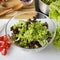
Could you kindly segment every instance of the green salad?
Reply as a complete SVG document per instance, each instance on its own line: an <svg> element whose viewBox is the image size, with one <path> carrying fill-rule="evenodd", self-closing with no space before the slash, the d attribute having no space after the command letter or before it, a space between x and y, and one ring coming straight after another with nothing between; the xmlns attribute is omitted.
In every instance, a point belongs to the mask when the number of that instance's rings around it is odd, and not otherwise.
<svg viewBox="0 0 60 60"><path fill-rule="evenodd" d="M49 43L52 38L52 36L53 34L48 31L48 26L47 22L43 23L40 22L42 21L38 21L34 20L32 21L30 18L29 21L25 22L26 21L20 21L16 24L11 27L11 31L13 32L11 38L14 44L15 44L21 47L26 48L32 48L30 49L34 48L38 48L46 45L47 43L48 45L48 41Z"/></svg>
<svg viewBox="0 0 60 60"><path fill-rule="evenodd" d="M53 42L53 44L56 48L60 50L60 27L57 27L56 32L56 36Z"/></svg>
<svg viewBox="0 0 60 60"><path fill-rule="evenodd" d="M57 1L55 0L41 0L48 5L52 4L50 3Z"/></svg>
<svg viewBox="0 0 60 60"><path fill-rule="evenodd" d="M56 1L50 4L49 9L50 9L49 16L51 18L59 22L60 22L60 0Z"/></svg>

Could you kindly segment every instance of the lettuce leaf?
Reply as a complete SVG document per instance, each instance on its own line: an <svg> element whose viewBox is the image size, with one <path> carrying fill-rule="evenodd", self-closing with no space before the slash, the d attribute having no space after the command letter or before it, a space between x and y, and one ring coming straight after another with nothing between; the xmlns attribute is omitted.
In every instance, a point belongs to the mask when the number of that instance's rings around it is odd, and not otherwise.
<svg viewBox="0 0 60 60"><path fill-rule="evenodd" d="M56 32L56 36L53 42L53 44L56 48L60 50L60 27L57 27Z"/></svg>
<svg viewBox="0 0 60 60"><path fill-rule="evenodd" d="M49 5L50 12L49 13L49 17L59 22L60 22L60 1L59 0L55 2L54 2Z"/></svg>

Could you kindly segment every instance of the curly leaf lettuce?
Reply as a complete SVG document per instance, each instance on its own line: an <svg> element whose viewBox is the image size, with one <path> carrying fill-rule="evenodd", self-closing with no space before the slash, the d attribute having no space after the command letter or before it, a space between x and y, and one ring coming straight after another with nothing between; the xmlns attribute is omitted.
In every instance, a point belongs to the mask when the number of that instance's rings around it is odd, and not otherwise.
<svg viewBox="0 0 60 60"><path fill-rule="evenodd" d="M53 44L56 48L60 50L60 27L57 27L56 32L56 36L53 42Z"/></svg>
<svg viewBox="0 0 60 60"><path fill-rule="evenodd" d="M43 2L49 5L51 3L57 0L42 0Z"/></svg>
<svg viewBox="0 0 60 60"><path fill-rule="evenodd" d="M60 0L56 1L50 4L49 6L50 12L49 13L49 17L59 22L60 22Z"/></svg>

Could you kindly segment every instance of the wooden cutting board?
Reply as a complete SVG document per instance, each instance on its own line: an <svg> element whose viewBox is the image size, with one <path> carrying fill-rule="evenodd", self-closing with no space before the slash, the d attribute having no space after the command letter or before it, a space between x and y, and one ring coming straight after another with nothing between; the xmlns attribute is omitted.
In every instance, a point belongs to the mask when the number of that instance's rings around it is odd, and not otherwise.
<svg viewBox="0 0 60 60"><path fill-rule="evenodd" d="M18 12L20 13L27 12L35 11L34 5L34 1L32 4L21 9L21 10L13 12L9 14L7 14L3 16L0 17L1 19L5 19L10 18L16 14ZM18 0L11 0L11 1L6 3L9 5L11 6L9 7L12 7L18 4L20 4L22 3Z"/></svg>

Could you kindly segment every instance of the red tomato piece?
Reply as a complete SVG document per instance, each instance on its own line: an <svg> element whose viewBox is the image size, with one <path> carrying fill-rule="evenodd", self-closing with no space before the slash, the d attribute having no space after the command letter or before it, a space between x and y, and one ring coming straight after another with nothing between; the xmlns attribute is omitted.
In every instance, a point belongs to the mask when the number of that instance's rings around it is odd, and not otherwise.
<svg viewBox="0 0 60 60"><path fill-rule="evenodd" d="M4 46L5 46L5 42L4 41L0 41L0 50L1 52Z"/></svg>
<svg viewBox="0 0 60 60"><path fill-rule="evenodd" d="M9 49L11 45L6 43L4 47L4 48Z"/></svg>
<svg viewBox="0 0 60 60"><path fill-rule="evenodd" d="M0 46L4 46L5 44L5 42L4 41L0 41Z"/></svg>
<svg viewBox="0 0 60 60"><path fill-rule="evenodd" d="M2 48L4 47L0 46L0 52L4 49Z"/></svg>
<svg viewBox="0 0 60 60"><path fill-rule="evenodd" d="M10 47L10 45L6 45L6 47L4 48L9 49Z"/></svg>
<svg viewBox="0 0 60 60"><path fill-rule="evenodd" d="M1 54L5 56L7 53L8 48L9 49L11 45L11 41L8 39L6 35L2 36L0 38L0 52L3 53Z"/></svg>
<svg viewBox="0 0 60 60"><path fill-rule="evenodd" d="M8 40L5 42L10 45L12 43L10 42L12 41Z"/></svg>
<svg viewBox="0 0 60 60"><path fill-rule="evenodd" d="M7 54L7 50L5 48L1 51L2 55L6 56L5 55Z"/></svg>
<svg viewBox="0 0 60 60"><path fill-rule="evenodd" d="M3 36L0 36L0 41L4 40L3 39Z"/></svg>
<svg viewBox="0 0 60 60"><path fill-rule="evenodd" d="M4 41L8 40L7 36L5 35L4 34L3 39Z"/></svg>

